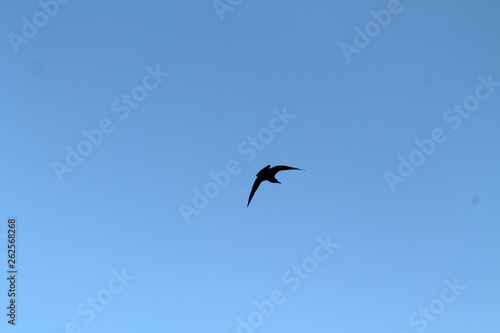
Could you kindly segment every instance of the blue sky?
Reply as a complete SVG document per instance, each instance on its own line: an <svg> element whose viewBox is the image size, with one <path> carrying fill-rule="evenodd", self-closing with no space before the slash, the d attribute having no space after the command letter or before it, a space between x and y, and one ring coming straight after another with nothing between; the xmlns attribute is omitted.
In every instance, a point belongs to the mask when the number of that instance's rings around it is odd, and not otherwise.
<svg viewBox="0 0 500 333"><path fill-rule="evenodd" d="M396 332L495 332L499 326L500 184L500 129L499 2L489 1L244 1L41 1L0 2L1 19L0 143L3 154L1 199L4 225L0 230L1 268L7 276L7 219L17 218L16 328L7 322L8 282L2 283L2 331L35 332ZM281 184L262 183L247 209L247 199L257 172L267 165L290 165L307 171L283 171L276 175Z"/></svg>

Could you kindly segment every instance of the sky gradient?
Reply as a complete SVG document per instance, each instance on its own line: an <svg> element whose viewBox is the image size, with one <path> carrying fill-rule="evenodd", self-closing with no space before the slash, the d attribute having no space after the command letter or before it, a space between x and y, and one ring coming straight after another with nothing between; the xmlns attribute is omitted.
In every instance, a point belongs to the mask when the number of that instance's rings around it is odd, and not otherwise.
<svg viewBox="0 0 500 333"><path fill-rule="evenodd" d="M1 283L1 332L236 332L240 333L363 332L497 332L500 322L500 241L500 111L500 2L490 1L240 1L41 1L0 1L1 65L0 98L2 169L2 226L0 230L0 268L7 275L7 219L17 219L16 328L7 322L8 280ZM257 172L267 165L288 165L306 170L277 173L280 184L262 183L247 209L247 200Z"/></svg>

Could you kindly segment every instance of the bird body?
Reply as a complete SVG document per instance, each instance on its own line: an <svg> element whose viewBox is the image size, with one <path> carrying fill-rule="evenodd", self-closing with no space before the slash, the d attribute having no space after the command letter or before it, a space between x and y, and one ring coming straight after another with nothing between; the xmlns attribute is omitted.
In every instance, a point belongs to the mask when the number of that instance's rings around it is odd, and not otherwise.
<svg viewBox="0 0 500 333"><path fill-rule="evenodd" d="M247 208L261 182L266 180L272 183L277 183L281 184L275 177L276 173L280 171L287 170L303 170L297 168L286 166L280 165L272 167L268 165L258 172L256 176L257 178L254 183L251 191L247 205Z"/></svg>

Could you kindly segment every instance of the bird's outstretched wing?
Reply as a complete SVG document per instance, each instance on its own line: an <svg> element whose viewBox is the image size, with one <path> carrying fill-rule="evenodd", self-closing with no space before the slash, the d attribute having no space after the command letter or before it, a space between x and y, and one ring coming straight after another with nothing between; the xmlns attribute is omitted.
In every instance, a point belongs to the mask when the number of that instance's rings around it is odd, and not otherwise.
<svg viewBox="0 0 500 333"><path fill-rule="evenodd" d="M287 166L279 165L272 168L270 169L275 173L276 173L280 171L287 170L304 170L302 169L296 168Z"/></svg>
<svg viewBox="0 0 500 333"><path fill-rule="evenodd" d="M257 178L254 183L251 191L247 205L247 208L249 204L254 195L260 184L263 180L261 178Z"/></svg>

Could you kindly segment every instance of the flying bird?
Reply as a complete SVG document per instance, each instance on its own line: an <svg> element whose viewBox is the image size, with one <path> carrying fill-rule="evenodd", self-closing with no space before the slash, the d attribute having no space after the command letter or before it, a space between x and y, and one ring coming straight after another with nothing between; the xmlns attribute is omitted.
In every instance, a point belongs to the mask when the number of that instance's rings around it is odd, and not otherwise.
<svg viewBox="0 0 500 333"><path fill-rule="evenodd" d="M275 166L271 168L269 164L266 167L259 171L259 172L256 176L257 178L254 183L251 191L247 205L247 208L261 182L266 180L273 183L277 183L281 184L275 177L276 173L280 171L287 170L304 170L296 168L282 165Z"/></svg>

